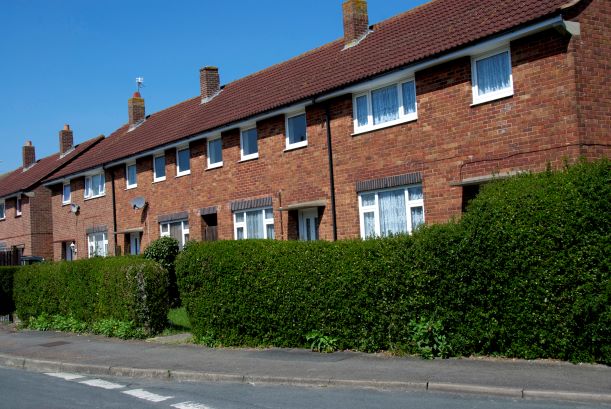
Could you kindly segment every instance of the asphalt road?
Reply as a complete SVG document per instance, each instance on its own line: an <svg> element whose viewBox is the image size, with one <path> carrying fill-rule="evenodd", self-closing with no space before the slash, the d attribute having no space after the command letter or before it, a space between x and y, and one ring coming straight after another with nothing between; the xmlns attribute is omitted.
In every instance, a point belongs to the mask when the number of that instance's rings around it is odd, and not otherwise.
<svg viewBox="0 0 611 409"><path fill-rule="evenodd" d="M473 409L586 409L611 407L583 404L491 398L473 395L464 396L426 392L389 392L370 390L357 390L334 388L300 388L280 386L264 386L237 384L184 383L124 378L102 378L72 374L47 374L0 368L0 409L58 409L91 408L109 409L113 408L214 409L365 409L373 408L395 409L438 409L442 408Z"/></svg>

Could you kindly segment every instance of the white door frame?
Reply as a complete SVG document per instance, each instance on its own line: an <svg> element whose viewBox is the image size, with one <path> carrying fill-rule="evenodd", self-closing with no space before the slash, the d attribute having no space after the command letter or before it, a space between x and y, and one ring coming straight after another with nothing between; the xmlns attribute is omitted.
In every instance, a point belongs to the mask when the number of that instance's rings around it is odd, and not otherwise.
<svg viewBox="0 0 611 409"><path fill-rule="evenodd" d="M299 233L299 240L319 240L318 228L318 224L319 219L318 208L307 208L305 209L301 209L298 211Z"/></svg>

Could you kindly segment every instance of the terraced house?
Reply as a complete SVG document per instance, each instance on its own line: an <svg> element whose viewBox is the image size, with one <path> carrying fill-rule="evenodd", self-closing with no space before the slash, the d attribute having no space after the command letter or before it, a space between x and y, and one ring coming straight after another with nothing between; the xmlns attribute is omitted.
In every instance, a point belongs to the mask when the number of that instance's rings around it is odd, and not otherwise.
<svg viewBox="0 0 611 409"><path fill-rule="evenodd" d="M183 245L187 240L242 239L246 238L324 240L365 237L412 231L423 223L442 222L460 214L466 204L488 180L525 171L541 171L581 157L595 158L608 155L611 111L609 79L611 2L604 0L436 0L385 21L369 25L366 0L348 0L343 3L344 37L290 60L221 86L219 68L209 66L200 70L200 95L149 116L145 114L145 101L138 92L128 102L128 123L43 181L50 190L53 225L53 258L67 258L66 244L75 242L78 257L138 252L159 236L173 236Z"/></svg>

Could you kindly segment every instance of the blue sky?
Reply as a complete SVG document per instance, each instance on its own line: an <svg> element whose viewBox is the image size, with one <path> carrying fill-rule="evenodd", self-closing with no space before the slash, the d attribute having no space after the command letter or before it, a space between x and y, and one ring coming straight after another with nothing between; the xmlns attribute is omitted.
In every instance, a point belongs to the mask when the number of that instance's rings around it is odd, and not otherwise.
<svg viewBox="0 0 611 409"><path fill-rule="evenodd" d="M38 159L58 151L58 132L66 122L72 126L76 144L100 134L108 135L127 121L127 100L136 89L135 78L141 75L145 80L144 96L147 114L154 113L199 94L199 68L206 65L218 66L223 84L245 76L339 38L343 35L341 0L273 1L231 1L103 0L3 0L0 9L0 92L0 174L21 166L21 147L27 139L33 141ZM413 8L427 0L368 0L370 24L372 24Z"/></svg>

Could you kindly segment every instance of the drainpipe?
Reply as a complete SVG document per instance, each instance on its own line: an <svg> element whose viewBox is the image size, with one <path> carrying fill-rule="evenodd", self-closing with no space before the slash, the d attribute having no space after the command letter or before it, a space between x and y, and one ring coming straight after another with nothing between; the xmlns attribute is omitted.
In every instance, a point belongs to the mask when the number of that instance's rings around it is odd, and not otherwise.
<svg viewBox="0 0 611 409"><path fill-rule="evenodd" d="M110 171L111 175L112 198L113 225L114 248L114 254L116 257L117 249L117 217L116 206L115 183L115 176L114 169Z"/></svg>
<svg viewBox="0 0 611 409"><path fill-rule="evenodd" d="M333 228L333 241L337 241L337 226L336 203L335 191L334 170L333 161L332 144L331 133L330 112L328 104L325 107L325 116L327 135L327 144L329 167L330 186L331 200L332 224Z"/></svg>

